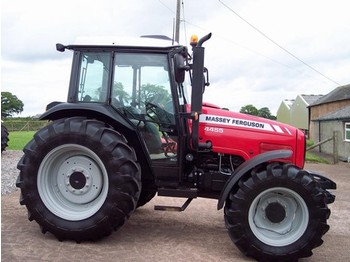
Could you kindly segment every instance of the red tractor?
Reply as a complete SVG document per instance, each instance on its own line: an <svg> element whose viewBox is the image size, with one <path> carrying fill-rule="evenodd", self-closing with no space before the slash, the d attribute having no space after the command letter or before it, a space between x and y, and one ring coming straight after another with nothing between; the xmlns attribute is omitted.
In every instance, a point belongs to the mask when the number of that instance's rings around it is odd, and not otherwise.
<svg viewBox="0 0 350 262"><path fill-rule="evenodd" d="M182 207L155 206L159 210L184 210L193 198L201 197L218 199L217 209L224 209L224 219L230 238L244 254L259 260L294 260L312 255L312 249L322 244L322 237L328 230L327 220L331 214L327 205L336 199L327 189L336 189L336 184L327 178L303 169L305 154L305 136L301 131L291 126L265 119L224 110L217 106L203 102L203 92L208 84L208 71L204 66L204 49L201 45L212 36L210 34L197 41L193 41L191 54L185 46L176 45L158 46L138 46L107 44L56 45L58 51L72 50L73 60L67 102L52 102L40 119L51 121L47 126L38 131L24 149L24 155L18 164L19 174L17 185L21 190L20 203L28 208L29 220L35 220L44 232L51 232L60 240L73 240L77 242L100 239L121 227L135 210L149 201L156 195L188 198Z"/></svg>

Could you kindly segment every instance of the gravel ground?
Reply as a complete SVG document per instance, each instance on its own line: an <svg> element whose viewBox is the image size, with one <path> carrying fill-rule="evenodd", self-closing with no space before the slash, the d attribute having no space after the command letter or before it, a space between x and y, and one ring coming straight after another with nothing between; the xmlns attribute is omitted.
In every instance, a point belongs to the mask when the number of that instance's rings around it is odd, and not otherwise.
<svg viewBox="0 0 350 262"><path fill-rule="evenodd" d="M19 171L17 168L17 164L21 157L22 157L23 153L22 151L10 150L2 152L1 159L1 195L4 195L9 194L17 190L16 185L16 180L19 173Z"/></svg>

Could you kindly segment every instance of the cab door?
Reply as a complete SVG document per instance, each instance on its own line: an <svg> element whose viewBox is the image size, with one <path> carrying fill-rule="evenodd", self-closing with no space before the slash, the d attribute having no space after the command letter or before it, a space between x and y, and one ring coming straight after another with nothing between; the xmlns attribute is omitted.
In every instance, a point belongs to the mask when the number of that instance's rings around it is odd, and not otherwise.
<svg viewBox="0 0 350 262"><path fill-rule="evenodd" d="M148 154L151 161L153 170L158 180L163 180L163 176L171 180L179 180L178 155L178 131L175 114L174 95L171 90L171 75L169 67L168 56L166 53L134 53L127 52L123 53L116 53L114 59L114 69L111 94L112 98L111 103L116 109L120 111L136 126L140 133L147 149Z"/></svg>

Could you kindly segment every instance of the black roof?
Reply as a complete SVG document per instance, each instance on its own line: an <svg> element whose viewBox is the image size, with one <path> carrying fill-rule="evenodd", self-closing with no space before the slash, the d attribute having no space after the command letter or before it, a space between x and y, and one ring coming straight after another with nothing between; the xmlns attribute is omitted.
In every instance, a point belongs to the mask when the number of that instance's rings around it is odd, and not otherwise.
<svg viewBox="0 0 350 262"><path fill-rule="evenodd" d="M325 95L320 98L315 102L312 104L310 104L310 107L317 105L329 103L339 101L350 99L350 84L347 85L341 86L340 86L335 89L326 95Z"/></svg>
<svg viewBox="0 0 350 262"><path fill-rule="evenodd" d="M301 95L304 100L309 104L307 105L311 105L313 104L324 95L309 95L303 94Z"/></svg>

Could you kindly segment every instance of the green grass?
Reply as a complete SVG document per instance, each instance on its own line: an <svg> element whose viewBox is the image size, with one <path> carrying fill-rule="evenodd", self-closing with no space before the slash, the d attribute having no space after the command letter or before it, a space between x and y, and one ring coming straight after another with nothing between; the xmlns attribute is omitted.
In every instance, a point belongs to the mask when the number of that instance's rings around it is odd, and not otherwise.
<svg viewBox="0 0 350 262"><path fill-rule="evenodd" d="M305 162L320 163L330 164L328 160L317 155L311 152L307 151L306 154L305 158ZM311 140L306 140L306 148L310 147L310 146L314 145L314 142Z"/></svg>
<svg viewBox="0 0 350 262"><path fill-rule="evenodd" d="M314 143L312 140L308 140L307 138L306 142L306 146L307 148L315 144Z"/></svg>
<svg viewBox="0 0 350 262"><path fill-rule="evenodd" d="M306 152L306 156L305 161L307 162L318 163L322 163L329 164L329 161L310 152Z"/></svg>
<svg viewBox="0 0 350 262"><path fill-rule="evenodd" d="M27 143L32 139L34 134L37 132L35 131L12 131L14 132L9 132L9 139L7 150L22 150Z"/></svg>

